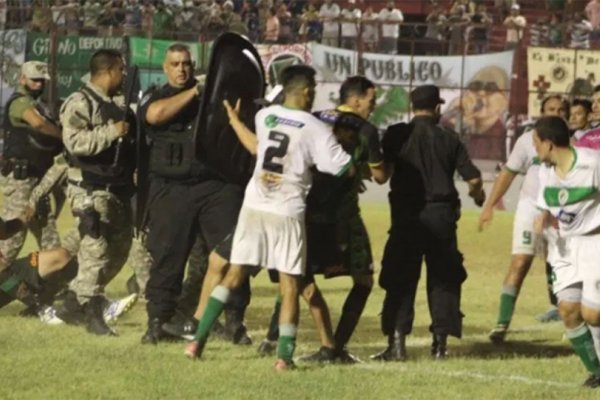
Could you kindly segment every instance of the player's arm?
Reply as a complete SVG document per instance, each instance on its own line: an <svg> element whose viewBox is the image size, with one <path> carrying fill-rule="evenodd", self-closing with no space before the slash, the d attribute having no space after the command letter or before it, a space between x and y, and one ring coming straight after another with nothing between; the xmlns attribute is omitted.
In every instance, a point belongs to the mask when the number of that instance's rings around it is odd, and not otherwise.
<svg viewBox="0 0 600 400"><path fill-rule="evenodd" d="M39 132L45 135L60 139L61 137L61 131L59 127L55 124L45 118L32 106L28 106L27 108L20 113L17 111L21 115L21 119L27 123L30 127ZM18 106L16 103L11 106ZM18 100L14 101L18 103Z"/></svg>
<svg viewBox="0 0 600 400"><path fill-rule="evenodd" d="M245 125L239 118L239 113L241 102L239 98L236 103L235 108L232 107L230 103L225 99L223 103L229 118L229 122L243 146L253 155L256 155L257 149L257 139L255 133L248 129Z"/></svg>
<svg viewBox="0 0 600 400"><path fill-rule="evenodd" d="M145 116L147 124L155 126L160 125L168 122L178 114L196 97L200 96L201 90L200 84L183 91L174 96L160 99L152 102L147 108Z"/></svg>

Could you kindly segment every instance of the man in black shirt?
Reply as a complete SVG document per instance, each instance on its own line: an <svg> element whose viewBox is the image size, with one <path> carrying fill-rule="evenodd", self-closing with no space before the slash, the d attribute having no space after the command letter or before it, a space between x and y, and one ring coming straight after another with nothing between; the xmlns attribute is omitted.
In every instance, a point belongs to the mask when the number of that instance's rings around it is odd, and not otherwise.
<svg viewBox="0 0 600 400"><path fill-rule="evenodd" d="M456 225L460 211L460 202L453 178L455 169L469 185L469 194L480 207L485 198L480 172L472 163L464 146L455 132L448 131L438 125L442 101L437 87L429 85L416 88L410 95L414 116L409 124L402 123L389 126L382 143L385 162L393 169L389 198L391 207L392 224L384 252L379 283L386 292L382 313L382 330L389 340L388 349L372 357L381 361L402 360L406 359L405 336L411 332L414 316L414 302L423 256L427 266L427 287L429 307L432 320L430 330L433 335L432 355L437 358L446 357L446 335L460 337L462 332L462 314L460 310L460 295L461 285L467 275L462 263L463 257L457 248Z"/></svg>

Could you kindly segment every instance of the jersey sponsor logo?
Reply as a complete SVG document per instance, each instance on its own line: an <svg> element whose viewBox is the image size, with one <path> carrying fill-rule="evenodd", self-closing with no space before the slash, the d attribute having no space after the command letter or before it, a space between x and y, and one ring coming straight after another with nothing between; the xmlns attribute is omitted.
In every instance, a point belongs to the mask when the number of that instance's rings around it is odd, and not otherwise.
<svg viewBox="0 0 600 400"><path fill-rule="evenodd" d="M566 212L565 210L561 209L557 216L557 219L561 222L565 224L571 224L574 220L576 216L576 213L574 213Z"/></svg>
<svg viewBox="0 0 600 400"><path fill-rule="evenodd" d="M296 128L302 128L305 124L301 122L290 119L279 117L273 114L269 114L265 119L264 123L268 128L272 129L279 125L285 125L290 126Z"/></svg>
<svg viewBox="0 0 600 400"><path fill-rule="evenodd" d="M585 200L597 192L597 189L593 187L572 187L568 188L560 187L546 187L543 194L546 204L551 207L559 207L574 204Z"/></svg>

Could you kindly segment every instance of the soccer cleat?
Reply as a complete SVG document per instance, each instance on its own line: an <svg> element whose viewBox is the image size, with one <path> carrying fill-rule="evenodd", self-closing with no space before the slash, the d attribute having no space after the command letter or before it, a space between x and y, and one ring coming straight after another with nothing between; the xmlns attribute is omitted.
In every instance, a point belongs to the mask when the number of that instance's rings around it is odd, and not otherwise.
<svg viewBox="0 0 600 400"><path fill-rule="evenodd" d="M355 364L362 363L362 361L356 356L352 354L345 348L344 348L340 350L336 350L336 357L335 361L340 363L343 364Z"/></svg>
<svg viewBox="0 0 600 400"><path fill-rule="evenodd" d="M322 346L318 351L310 355L305 356L298 359L303 362L320 363L332 363L336 358L336 353L335 349Z"/></svg>
<svg viewBox="0 0 600 400"><path fill-rule="evenodd" d="M498 324L497 326L492 329L488 336L491 342L495 344L499 344L504 343L506 335L508 330L508 326L503 324Z"/></svg>
<svg viewBox="0 0 600 400"><path fill-rule="evenodd" d="M281 359L277 359L275 363L274 367L276 371L287 371L295 369L296 367L293 361L288 361Z"/></svg>
<svg viewBox="0 0 600 400"><path fill-rule="evenodd" d="M184 353L184 355L188 358L193 360L201 357L205 344L205 342L200 342L196 340L193 340L193 341L187 344Z"/></svg>
<svg viewBox="0 0 600 400"><path fill-rule="evenodd" d="M57 317L55 308L54 307L48 306L46 306L41 309L38 313L40 320L43 324L50 325L59 325L64 323L64 321Z"/></svg>
<svg viewBox="0 0 600 400"><path fill-rule="evenodd" d="M272 355L275 351L277 347L277 341L272 341L267 339L263 339L263 340L258 347L257 352L258 352L260 356L268 356Z"/></svg>
<svg viewBox="0 0 600 400"><path fill-rule="evenodd" d="M600 387L600 375L596 375L592 374L584 381L583 386L585 387L592 388L596 388Z"/></svg>
<svg viewBox="0 0 600 400"><path fill-rule="evenodd" d="M194 335L197 329L198 321L193 318L173 318L168 322L167 322L162 325L162 329L169 334L190 341L194 340Z"/></svg>
<svg viewBox="0 0 600 400"><path fill-rule="evenodd" d="M558 312L558 309L554 306L551 307L544 313L537 316L536 315L536 319L540 322L544 323L556 321L560 321L560 316Z"/></svg>
<svg viewBox="0 0 600 400"><path fill-rule="evenodd" d="M128 311L134 306L138 299L138 294L132 294L121 299L110 301L106 305L103 310L103 316L106 323L112 323L116 321L121 315Z"/></svg>

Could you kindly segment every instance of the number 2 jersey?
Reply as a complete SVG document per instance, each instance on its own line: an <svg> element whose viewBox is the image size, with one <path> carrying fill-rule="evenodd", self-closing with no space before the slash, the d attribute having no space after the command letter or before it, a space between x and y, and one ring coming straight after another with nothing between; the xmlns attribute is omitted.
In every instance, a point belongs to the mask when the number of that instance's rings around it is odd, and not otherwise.
<svg viewBox="0 0 600 400"><path fill-rule="evenodd" d="M600 226L600 152L582 148L572 149L575 159L571 168L564 179L558 178L554 166L542 165L539 172L540 182L540 189L537 203L540 208L550 211L553 216L558 219L560 236L567 237L585 235L594 231Z"/></svg>
<svg viewBox="0 0 600 400"><path fill-rule="evenodd" d="M312 183L311 167L315 166L319 171L333 175L343 175L351 164L351 158L333 136L331 128L309 113L304 111L290 109L280 105L274 105L258 111L255 118L256 133L258 142L255 169L246 189L243 206L249 208L290 217L303 218L306 206L306 198Z"/></svg>

